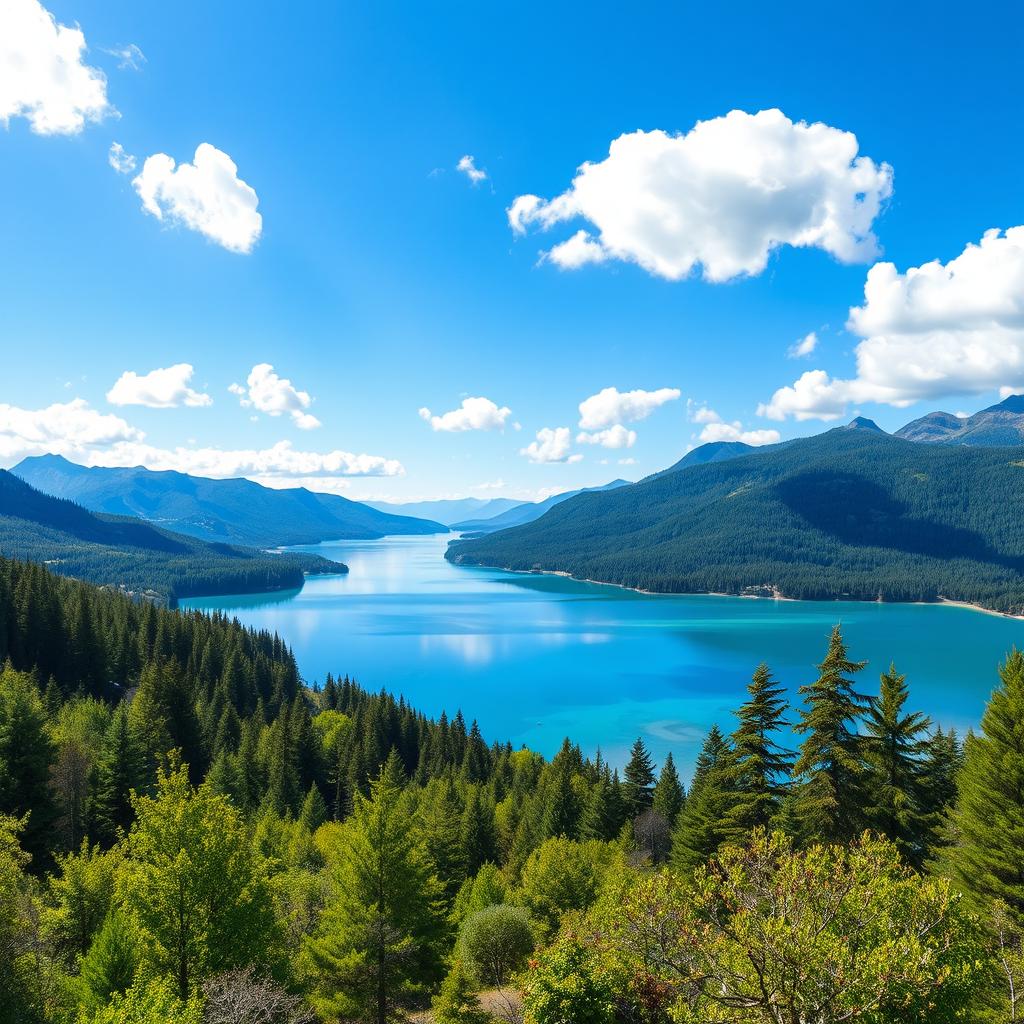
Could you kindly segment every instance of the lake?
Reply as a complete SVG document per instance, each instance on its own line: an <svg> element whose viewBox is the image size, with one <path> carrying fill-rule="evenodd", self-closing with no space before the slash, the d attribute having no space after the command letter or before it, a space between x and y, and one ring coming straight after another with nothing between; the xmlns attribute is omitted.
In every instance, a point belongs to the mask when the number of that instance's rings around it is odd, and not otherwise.
<svg viewBox="0 0 1024 1024"><path fill-rule="evenodd" d="M813 679L834 622L841 622L853 658L870 661L860 678L865 692L877 692L878 675L892 660L908 678L914 707L961 731L978 724L986 699L997 682L996 667L1011 647L1024 645L1024 622L955 607L844 602L795 602L721 597L649 595L557 577L451 565L442 558L450 536L335 542L302 548L349 564L347 576L311 578L300 591L256 596L194 599L182 606L228 612L249 625L276 631L293 647L303 676L311 682L346 672L368 688L393 690L432 716L461 708L468 722L477 719L488 741L508 739L552 755L567 734L589 754L599 748L613 764L623 765L633 740L641 734L659 760L670 750L687 776L710 724L732 729L731 710L744 700L746 683L759 661L766 661L780 681L792 690Z"/></svg>

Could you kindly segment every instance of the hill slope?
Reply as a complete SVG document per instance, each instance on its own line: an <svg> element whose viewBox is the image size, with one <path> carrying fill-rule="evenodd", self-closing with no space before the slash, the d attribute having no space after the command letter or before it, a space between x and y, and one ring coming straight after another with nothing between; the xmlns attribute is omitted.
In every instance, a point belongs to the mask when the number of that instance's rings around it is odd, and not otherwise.
<svg viewBox="0 0 1024 1024"><path fill-rule="evenodd" d="M10 473L0 469L0 553L5 557L45 563L52 572L163 599L173 605L178 598L206 594L263 592L301 587L305 573L344 572L347 567L316 556L295 554L270 554L253 549L206 542L171 532L134 518L97 515L71 502L44 495Z"/></svg>
<svg viewBox="0 0 1024 1024"><path fill-rule="evenodd" d="M265 548L338 539L373 539L389 534L421 534L447 532L442 524L392 515L339 496L312 492L304 488L272 489L242 478L219 480L190 476L172 471L155 472L141 467L126 468L82 467L54 454L24 459L11 472L37 489L55 497L69 499L95 512L138 517L166 528L205 540Z"/></svg>
<svg viewBox="0 0 1024 1024"><path fill-rule="evenodd" d="M1024 611L1024 529L1018 512L1024 500L1024 450L914 444L872 429L837 429L717 463L692 466L612 492L581 495L554 507L537 522L477 539L452 542L446 557L453 561L529 570L559 570L575 576L661 592L780 593L790 597L904 600L960 599L1003 611Z"/></svg>
<svg viewBox="0 0 1024 1024"><path fill-rule="evenodd" d="M604 491L628 485L628 481L617 479L607 484L593 488L587 488L559 493L539 502L530 502L518 504L503 513L490 518L478 518L463 521L453 524L453 528L464 532L489 533L528 523L538 519L554 506L583 493Z"/></svg>
<svg viewBox="0 0 1024 1024"><path fill-rule="evenodd" d="M494 498L488 499L468 497L456 499L444 499L402 503L378 502L365 502L372 508L395 515L426 519L446 525L471 518L482 519L497 515L522 503L520 500L508 498Z"/></svg>
<svg viewBox="0 0 1024 1024"><path fill-rule="evenodd" d="M895 436L923 443L952 444L980 446L1015 446L1024 444L1024 396L1014 395L1001 402L967 417L958 416L941 411L930 413L907 424L896 432Z"/></svg>

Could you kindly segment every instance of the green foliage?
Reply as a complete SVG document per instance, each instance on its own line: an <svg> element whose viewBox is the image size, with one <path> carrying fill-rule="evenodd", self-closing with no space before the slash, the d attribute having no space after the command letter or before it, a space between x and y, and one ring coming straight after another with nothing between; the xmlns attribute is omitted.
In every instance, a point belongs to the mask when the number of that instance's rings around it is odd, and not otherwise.
<svg viewBox="0 0 1024 1024"><path fill-rule="evenodd" d="M672 754L669 752L663 765L653 792L652 809L664 819L669 828L673 827L685 800L685 793L676 768Z"/></svg>
<svg viewBox="0 0 1024 1024"><path fill-rule="evenodd" d="M386 1024L396 1009L410 1005L440 979L444 930L440 883L432 873L426 854L408 825L406 804L402 796L403 774L394 751L372 784L370 798L358 797L353 817L342 829L329 858L333 891L316 930L306 947L307 971L311 980L313 1004L323 1016L352 1018Z"/></svg>
<svg viewBox="0 0 1024 1024"><path fill-rule="evenodd" d="M457 959L446 976L432 1004L432 1017L434 1024L488 1024L492 1019L491 1015L484 1010L474 990L472 980L461 961Z"/></svg>
<svg viewBox="0 0 1024 1024"><path fill-rule="evenodd" d="M460 956L484 987L504 989L513 976L525 966L527 958L535 949L535 939L528 915L523 908L500 904L477 911L466 918L460 931L457 947Z"/></svg>
<svg viewBox="0 0 1024 1024"><path fill-rule="evenodd" d="M539 962L524 979L524 1008L528 1024L612 1024L619 1019L616 1014L617 993L611 978L595 966L591 950L583 943L570 936L558 943L539 958Z"/></svg>
<svg viewBox="0 0 1024 1024"><path fill-rule="evenodd" d="M140 979L138 983L123 994L115 994L109 1004L90 1014L84 1012L79 1019L79 1024L202 1024L203 1017L201 1000L195 997L183 1001L175 992L173 986L164 980Z"/></svg>
<svg viewBox="0 0 1024 1024"><path fill-rule="evenodd" d="M633 745L629 761L624 771L623 794L628 813L634 816L652 805L655 776L654 763L642 739L638 737Z"/></svg>
<svg viewBox="0 0 1024 1024"><path fill-rule="evenodd" d="M470 915L489 907L506 902L509 890L508 883L498 867L490 863L485 863L473 879L467 880L460 890L456 899L452 915L456 921L461 921Z"/></svg>
<svg viewBox="0 0 1024 1024"><path fill-rule="evenodd" d="M106 1005L115 994L127 992L133 985L138 969L141 954L140 943L141 938L121 911L114 909L108 913L80 964L80 974L86 1005L97 1007Z"/></svg>
<svg viewBox="0 0 1024 1024"><path fill-rule="evenodd" d="M558 503L539 521L483 537L453 541L445 557L459 563L566 572L573 576L658 592L782 594L801 599L936 600L942 596L1012 613L1024 610L1024 540L1016 511L1024 502L1024 477L1010 449L919 444L869 430L840 429L753 451L727 461L675 468L627 487L583 495Z"/></svg>
<svg viewBox="0 0 1024 1024"><path fill-rule="evenodd" d="M79 853L58 857L57 870L49 879L43 922L44 931L55 951L72 965L89 950L94 938L113 906L117 876L124 862L119 849L103 853L98 846L90 846L87 840L83 840Z"/></svg>
<svg viewBox="0 0 1024 1024"><path fill-rule="evenodd" d="M20 845L19 838L24 826L23 822L6 815L0 815L0 1024L26 1024L37 1019L38 1004L32 959L34 905L31 884L24 870L30 859Z"/></svg>
<svg viewBox="0 0 1024 1024"><path fill-rule="evenodd" d="M268 966L276 962L280 938L272 908L266 868L255 851L238 812L224 797L214 794L206 784L193 789L184 767L172 767L159 773L156 794L135 799L137 822L127 839L127 862L119 883L121 902L140 933L146 966L170 981L182 999L194 993L202 979L230 968L252 964Z"/></svg>

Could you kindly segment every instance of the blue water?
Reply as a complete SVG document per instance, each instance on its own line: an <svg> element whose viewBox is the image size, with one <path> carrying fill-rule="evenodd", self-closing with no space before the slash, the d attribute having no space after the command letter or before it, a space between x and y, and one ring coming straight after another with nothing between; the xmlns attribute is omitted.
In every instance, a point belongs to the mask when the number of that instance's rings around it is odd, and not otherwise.
<svg viewBox="0 0 1024 1024"><path fill-rule="evenodd" d="M641 734L659 759L670 749L687 774L710 724L732 729L731 710L742 702L751 672L762 659L791 691L813 679L833 624L841 621L853 658L869 660L861 689L874 693L879 673L892 661L908 676L913 704L943 725L963 730L976 725L997 677L995 668L1012 646L1024 646L1024 622L953 607L842 602L794 602L701 596L652 596L560 578L454 566L442 560L448 537L335 542L302 549L347 562L349 575L310 579L301 590L267 596L211 598L184 602L188 607L228 611L249 625L278 631L293 648L305 679L320 682L328 671L351 675L366 687L403 693L414 705L432 715L461 708L469 721L477 718L486 738L524 743L550 756L568 734L590 754L599 747L612 763L623 764L632 741Z"/></svg>

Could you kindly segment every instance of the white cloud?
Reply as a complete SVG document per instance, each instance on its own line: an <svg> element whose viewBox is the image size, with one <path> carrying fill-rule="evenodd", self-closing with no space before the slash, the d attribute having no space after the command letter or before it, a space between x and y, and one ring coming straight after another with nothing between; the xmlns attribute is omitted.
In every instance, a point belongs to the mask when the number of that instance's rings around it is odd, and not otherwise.
<svg viewBox="0 0 1024 1024"><path fill-rule="evenodd" d="M556 428L543 428L536 432L536 440L532 442L526 447L520 450L520 454L526 456L532 463L556 463L577 462L581 460L582 456L578 454L570 454L571 444L571 433L568 427L558 427Z"/></svg>
<svg viewBox="0 0 1024 1024"><path fill-rule="evenodd" d="M791 345L787 351L787 357L793 359L806 357L812 354L816 350L819 340L816 332L812 331Z"/></svg>
<svg viewBox="0 0 1024 1024"><path fill-rule="evenodd" d="M188 386L194 371L192 364L182 363L166 368L155 369L141 376L132 371L125 371L106 395L107 401L116 406L140 405L152 408L172 408L181 406L200 407L212 405L212 399L208 394L197 392Z"/></svg>
<svg viewBox="0 0 1024 1024"><path fill-rule="evenodd" d="M470 181L474 186L489 178L485 170L476 167L474 156L466 154L462 156L456 165L456 169L466 175Z"/></svg>
<svg viewBox="0 0 1024 1024"><path fill-rule="evenodd" d="M147 59L139 47L132 42L124 46L107 49L103 51L119 59L118 69L139 71L143 64L147 63Z"/></svg>
<svg viewBox="0 0 1024 1024"><path fill-rule="evenodd" d="M492 401L484 397L470 397L463 400L460 407L440 415L433 415L430 409L425 407L419 409L419 414L422 419L429 423L434 431L455 432L474 430L500 430L504 428L506 419L512 414L508 407L499 407ZM520 425L514 425L517 430Z"/></svg>
<svg viewBox="0 0 1024 1024"><path fill-rule="evenodd" d="M579 217L595 227L595 235L578 235L547 252L547 259L567 268L599 261L594 245L608 258L637 263L650 273L673 281L685 278L699 265L706 281L719 282L764 271L771 252L784 245L821 248L843 262L867 261L877 254L877 244L871 226L892 189L892 168L859 155L857 136L820 123L793 122L777 109L752 115L736 109L725 116L697 123L686 135L671 135L661 130L623 134L611 143L607 159L582 164L568 190L550 201L534 195L518 196L506 212L513 232L521 234L533 225L543 230Z"/></svg>
<svg viewBox="0 0 1024 1024"><path fill-rule="evenodd" d="M777 443L780 439L779 431L772 429L764 429L744 430L742 421L725 422L717 412L705 405L692 410L690 414L691 421L703 425L698 440L703 443L723 441L737 441L754 446Z"/></svg>
<svg viewBox="0 0 1024 1024"><path fill-rule="evenodd" d="M114 170L121 174L128 174L132 172L136 169L137 162L135 156L126 152L120 143L114 142L111 146L108 155L108 163Z"/></svg>
<svg viewBox="0 0 1024 1024"><path fill-rule="evenodd" d="M584 432L579 433L576 439L577 443L595 445L599 445L606 448L613 449L631 448L637 440L637 432L627 429L619 423L609 428L592 433Z"/></svg>
<svg viewBox="0 0 1024 1024"><path fill-rule="evenodd" d="M116 415L101 413L91 408L85 400L77 398L67 403L57 403L43 409L29 410L6 404L0 404L0 459L9 465L29 455L56 453L73 459L94 448L142 441L144 434Z"/></svg>
<svg viewBox="0 0 1024 1024"><path fill-rule="evenodd" d="M607 250L586 231L581 229L567 240L552 247L542 258L555 264L564 270L573 270L589 264L597 264L605 262L609 257Z"/></svg>
<svg viewBox="0 0 1024 1024"><path fill-rule="evenodd" d="M228 155L207 142L197 146L193 164L183 163L177 166L171 157L161 152L146 158L142 171L132 182L142 202L144 210L159 219L179 223L199 232L230 251L243 254L251 252L261 233L263 219L257 211L258 197L254 189L238 177L236 165Z"/></svg>
<svg viewBox="0 0 1024 1024"><path fill-rule="evenodd" d="M986 231L979 244L970 244L946 265L936 260L900 273L891 262L878 263L868 271L863 305L851 309L847 328L862 338L856 349L856 376L850 379L832 379L822 370L808 371L792 386L779 389L761 408L769 418L835 419L844 414L848 403L876 402L901 407L947 395L972 394L1001 389L1024 389L1024 226Z"/></svg>
<svg viewBox="0 0 1024 1024"><path fill-rule="evenodd" d="M673 388L663 388L653 391L639 389L623 393L611 386L579 403L580 417L579 426L585 430L597 430L620 423L643 420L661 405L680 398L680 390Z"/></svg>
<svg viewBox="0 0 1024 1024"><path fill-rule="evenodd" d="M242 407L252 407L272 417L288 414L298 428L306 430L320 427L320 421L306 411L311 405L313 400L307 392L296 389L291 381L278 375L271 364L263 363L254 366L247 378L247 388L234 382L227 390L239 397Z"/></svg>
<svg viewBox="0 0 1024 1024"><path fill-rule="evenodd" d="M51 13L36 0L3 0L0 4L0 123L7 125L13 116L25 117L34 133L45 135L78 133L87 122L96 122L114 110L107 101L105 77L101 71L84 63L85 39L81 29L58 24Z"/></svg>

